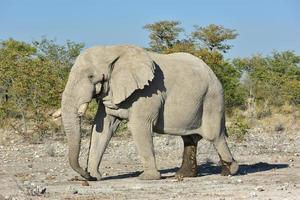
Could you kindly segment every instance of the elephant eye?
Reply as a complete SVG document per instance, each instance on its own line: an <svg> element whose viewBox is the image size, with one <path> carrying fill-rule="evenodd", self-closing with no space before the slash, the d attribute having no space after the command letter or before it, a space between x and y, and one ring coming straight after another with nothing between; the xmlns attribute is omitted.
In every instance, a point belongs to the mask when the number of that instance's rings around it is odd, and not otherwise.
<svg viewBox="0 0 300 200"><path fill-rule="evenodd" d="M94 76L95 75L91 74L89 76L88 74L88 79L91 81L93 81Z"/></svg>

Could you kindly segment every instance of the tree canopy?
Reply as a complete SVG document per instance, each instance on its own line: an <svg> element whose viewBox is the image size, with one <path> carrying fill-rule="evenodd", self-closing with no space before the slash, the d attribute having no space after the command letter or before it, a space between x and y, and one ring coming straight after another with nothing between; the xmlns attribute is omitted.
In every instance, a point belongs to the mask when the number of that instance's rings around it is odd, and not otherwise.
<svg viewBox="0 0 300 200"><path fill-rule="evenodd" d="M182 23L178 21L171 21L163 20L165 21L161 21L151 24L146 24L143 28L149 31L150 33L150 44L151 50L158 52L161 52L166 49L170 48L177 42L179 34L185 30L179 26Z"/></svg>
<svg viewBox="0 0 300 200"><path fill-rule="evenodd" d="M201 48L207 48L211 51L219 51L225 53L229 50L230 50L232 46L225 43L229 40L235 39L238 35L235 30L226 28L220 25L211 24L206 27L202 27L197 25L194 26L195 30L191 34L194 40L198 41Z"/></svg>

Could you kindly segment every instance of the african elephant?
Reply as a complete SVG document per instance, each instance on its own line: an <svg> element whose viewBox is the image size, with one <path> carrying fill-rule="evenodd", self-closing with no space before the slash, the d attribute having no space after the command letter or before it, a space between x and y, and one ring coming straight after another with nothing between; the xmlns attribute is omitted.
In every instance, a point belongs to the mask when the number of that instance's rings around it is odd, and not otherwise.
<svg viewBox="0 0 300 200"><path fill-rule="evenodd" d="M160 173L157 169L153 147L152 133L177 135L182 137L184 144L182 167L177 171L177 175L184 176L197 176L196 151L198 142L202 137L212 142L221 159L222 167L222 174L226 175L237 173L238 166L231 154L225 138L226 134L224 111L224 103L222 86L213 72L203 61L196 57L187 53L160 54L152 52L148 52L141 48L130 45L121 45L119 46L98 46L86 49L77 58L71 70L62 98L61 106L62 120L68 141L69 151L69 162L72 168L87 180L98 180L102 177L98 170L104 152L113 134L122 119L127 119L130 132L131 132L145 171L140 175L140 179L160 179ZM87 171L80 167L78 160L80 148L80 118L85 112L90 101L96 97L100 100L93 127L88 162Z"/></svg>

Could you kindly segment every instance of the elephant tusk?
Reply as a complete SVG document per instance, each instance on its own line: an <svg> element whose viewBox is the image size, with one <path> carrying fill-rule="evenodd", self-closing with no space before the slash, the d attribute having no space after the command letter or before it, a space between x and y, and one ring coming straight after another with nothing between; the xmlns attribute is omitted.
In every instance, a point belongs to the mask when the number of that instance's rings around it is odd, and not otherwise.
<svg viewBox="0 0 300 200"><path fill-rule="evenodd" d="M51 116L55 119L61 117L61 113L62 115L61 109L58 109L58 110L51 114Z"/></svg>
<svg viewBox="0 0 300 200"><path fill-rule="evenodd" d="M81 104L78 110L78 114L80 117L84 115L88 107L88 103L83 103L85 104Z"/></svg>
<svg viewBox="0 0 300 200"><path fill-rule="evenodd" d="M96 94L99 94L101 91L101 87L102 87L100 83L97 83L95 86L95 90Z"/></svg>

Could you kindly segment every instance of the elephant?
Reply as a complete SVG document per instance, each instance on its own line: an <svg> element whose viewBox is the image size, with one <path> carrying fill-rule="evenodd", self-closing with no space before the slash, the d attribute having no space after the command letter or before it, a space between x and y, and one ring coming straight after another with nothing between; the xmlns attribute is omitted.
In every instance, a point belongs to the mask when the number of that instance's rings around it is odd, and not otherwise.
<svg viewBox="0 0 300 200"><path fill-rule="evenodd" d="M161 178L161 173L157 170L153 144L153 133L177 135L182 137L184 146L182 163L180 169L176 172L176 176L191 177L197 176L197 169L196 154L198 141L203 138L212 142L220 158L222 166L222 175L235 174L238 170L238 164L234 159L227 145L226 136L223 89L219 80L206 63L193 55L186 53L161 54L149 51L134 45L109 45L107 46L96 46L85 49L76 59L70 73L62 95L61 108L62 121L67 137L69 151L68 155L70 166L85 179L93 181L102 179L99 168L104 152L113 134L122 120L128 120L128 127L131 133L143 167L143 171L138 177L143 180L156 180ZM80 121L93 97L98 99L98 107L92 128L89 155L86 169L81 168L78 161L80 150Z"/></svg>

